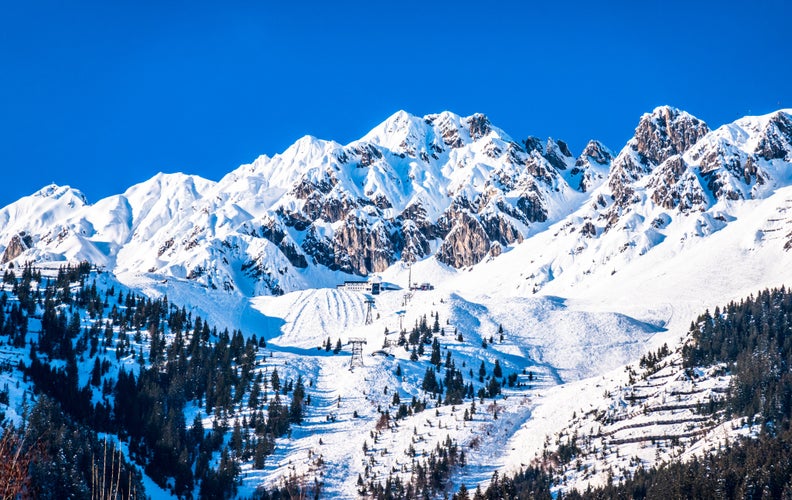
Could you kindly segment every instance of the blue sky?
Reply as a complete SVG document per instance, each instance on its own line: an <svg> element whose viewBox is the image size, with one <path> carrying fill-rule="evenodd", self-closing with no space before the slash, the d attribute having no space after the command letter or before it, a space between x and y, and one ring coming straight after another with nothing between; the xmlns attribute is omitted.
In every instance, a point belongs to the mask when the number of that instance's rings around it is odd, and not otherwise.
<svg viewBox="0 0 792 500"><path fill-rule="evenodd" d="M788 35L792 9L786 0L743 2L541 2L479 1L433 2L408 0L397 2L231 2L169 1L55 2L32 0L0 3L0 207L51 182L79 187L92 202L118 192L161 171L191 173L214 179L261 154L277 154L305 133L343 143L357 139L400 108L419 115L447 110L465 115L480 111L517 140L532 135L565 139L577 154L591 137L618 151L629 138L641 114L663 103L681 107L714 126L745 116L792 106L792 44Z"/></svg>

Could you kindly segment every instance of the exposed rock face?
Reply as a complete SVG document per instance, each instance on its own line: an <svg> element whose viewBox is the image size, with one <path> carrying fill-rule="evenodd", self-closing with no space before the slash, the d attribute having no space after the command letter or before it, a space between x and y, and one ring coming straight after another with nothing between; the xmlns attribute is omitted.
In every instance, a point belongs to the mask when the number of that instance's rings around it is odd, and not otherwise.
<svg viewBox="0 0 792 500"><path fill-rule="evenodd" d="M595 172L595 167L605 167L612 162L613 157L609 150L602 144L598 141L593 140L588 143L579 157L575 160L575 165L570 172L572 178L577 180L577 189L582 192L587 192L595 183L595 181L602 178L602 173Z"/></svg>
<svg viewBox="0 0 792 500"><path fill-rule="evenodd" d="M407 219L402 221L401 232L403 239L402 260L407 263L414 263L419 259L429 255L430 251L429 241L424 233L417 225L414 221Z"/></svg>
<svg viewBox="0 0 792 500"><path fill-rule="evenodd" d="M535 153L527 158L524 164L526 173L536 180L550 185L559 175L545 158Z"/></svg>
<svg viewBox="0 0 792 500"><path fill-rule="evenodd" d="M485 115L478 113L469 118L469 132L472 139L477 140L489 134L491 127L489 120Z"/></svg>
<svg viewBox="0 0 792 500"><path fill-rule="evenodd" d="M278 221L274 218L266 221L264 225L260 228L260 233L262 237L267 239L276 245L293 266L300 268L306 268L308 264L304 255L298 249L295 243L288 238L285 229L281 227Z"/></svg>
<svg viewBox="0 0 792 500"><path fill-rule="evenodd" d="M496 241L497 242L493 242L490 248L490 253L491 257L497 257L502 254L503 250L503 249L500 243Z"/></svg>
<svg viewBox="0 0 792 500"><path fill-rule="evenodd" d="M753 157L720 143L714 146L702 147L691 155L693 159L698 161L701 177L706 183L706 187L716 200L726 199L731 200L744 199L747 191L739 186L747 187L752 184L761 185L765 182L765 176L756 166L756 162Z"/></svg>
<svg viewBox="0 0 792 500"><path fill-rule="evenodd" d="M362 144L358 145L354 151L360 156L360 160L359 167L367 167L371 165L378 159L382 159L382 154L377 148L370 144Z"/></svg>
<svg viewBox="0 0 792 500"><path fill-rule="evenodd" d="M526 152L529 153L536 151L541 155L545 154L544 153L544 148L541 139L531 136L526 139L523 142Z"/></svg>
<svg viewBox="0 0 792 500"><path fill-rule="evenodd" d="M681 211L688 211L696 207L703 209L706 202L706 196L699 185L695 176L688 170L688 166L682 157L678 155L674 155L666 160L661 166L656 169L650 182L649 187L654 190L651 195L651 199L659 205L669 210L677 208Z"/></svg>
<svg viewBox="0 0 792 500"><path fill-rule="evenodd" d="M542 201L541 196L536 190L528 190L521 195L518 200L516 205L518 210L522 213L527 221L532 222L543 222L547 220L547 211Z"/></svg>
<svg viewBox="0 0 792 500"><path fill-rule="evenodd" d="M596 237L597 233L596 226L590 221L585 221L580 230L581 235L591 238L592 237Z"/></svg>
<svg viewBox="0 0 792 500"><path fill-rule="evenodd" d="M644 159L654 165L658 165L673 155L684 153L709 131L706 123L686 113L674 108L665 106L656 109L652 114L643 116L635 132L634 138L635 142L634 149Z"/></svg>
<svg viewBox="0 0 792 500"><path fill-rule="evenodd" d="M320 167L301 173L287 193L293 201L276 207L274 220L257 234L275 243L293 266L300 268L315 263L336 270L362 275L382 271L399 259L409 263L430 256L434 241L445 249L444 262L457 266L470 265L484 257L492 243L498 242L502 251L504 246L523 241L526 229L535 223L547 221L553 194L559 191L565 179L558 172L569 170L575 163L566 143L549 139L545 143L530 137L525 147L505 137L482 113L465 118L446 113L425 116L421 121L405 113L397 113L362 141L332 150ZM433 164L445 167L443 175L456 170L478 183L476 187L462 184L440 194L449 198L444 206L438 206L438 193L427 195L433 216L429 216L420 199L411 200L400 213L394 213L398 205L392 194L406 188L401 182L425 182L431 187L448 183L448 179L427 179ZM313 152L328 147L326 143L304 141L306 149ZM472 243L460 257L452 257L451 251ZM382 176L389 182L398 182L383 189L380 185ZM303 235L289 237L295 230ZM603 153L591 151L599 157L604 157ZM409 174L402 169L410 164Z"/></svg>
<svg viewBox="0 0 792 500"><path fill-rule="evenodd" d="M241 270L248 276L258 280L274 295L282 295L284 292L280 285L278 280L275 276L275 271L270 268L270 264L261 256L254 261L243 264ZM225 287L227 289L232 286L229 282Z"/></svg>
<svg viewBox="0 0 792 500"><path fill-rule="evenodd" d="M522 235L507 218L501 215L485 215L481 217L481 224L488 238L492 242L498 242L504 245L523 241Z"/></svg>
<svg viewBox="0 0 792 500"><path fill-rule="evenodd" d="M302 248L306 253L311 256L314 264L322 265L332 270L338 270L335 255L331 241L321 236L315 226L311 225L308 229L303 243Z"/></svg>
<svg viewBox="0 0 792 500"><path fill-rule="evenodd" d="M378 221L373 224L351 213L341 226L335 232L332 243L336 267L345 272L363 275L373 272L383 271L395 261L398 250L390 239L390 233L387 229L385 223Z"/></svg>
<svg viewBox="0 0 792 500"><path fill-rule="evenodd" d="M768 160L781 159L788 159L792 158L792 152L789 147L792 143L792 117L782 112L778 112L770 120L767 127L757 145L756 154L760 157Z"/></svg>
<svg viewBox="0 0 792 500"><path fill-rule="evenodd" d="M33 246L33 242L31 236L23 232L12 237L3 254L0 264L5 264L13 260Z"/></svg>
<svg viewBox="0 0 792 500"><path fill-rule="evenodd" d="M490 249L490 242L484 229L479 221L466 212L460 212L458 216L454 217L455 223L437 253L436 258L441 262L457 268L474 265L482 260Z"/></svg>
<svg viewBox="0 0 792 500"><path fill-rule="evenodd" d="M661 107L642 117L635 131L634 136L613 162L609 182L613 199L619 207L625 207L635 201L633 182L648 174L673 155L683 155L702 137L708 133L709 129L705 123L689 114L670 107ZM674 176L673 166L669 175Z"/></svg>
<svg viewBox="0 0 792 500"><path fill-rule="evenodd" d="M607 165L613 158L609 150L600 142L595 140L591 140L587 144L580 156L575 162L575 166L580 167L585 167L588 162L592 161L600 165Z"/></svg>
<svg viewBox="0 0 792 500"><path fill-rule="evenodd" d="M444 144L453 149L461 148L464 144L458 127L448 115L430 115L426 117L427 124L439 126L440 136Z"/></svg>
<svg viewBox="0 0 792 500"><path fill-rule="evenodd" d="M546 153L543 155L553 167L558 170L566 170L568 161L573 157L565 142L561 141L557 143L550 139L547 143Z"/></svg>

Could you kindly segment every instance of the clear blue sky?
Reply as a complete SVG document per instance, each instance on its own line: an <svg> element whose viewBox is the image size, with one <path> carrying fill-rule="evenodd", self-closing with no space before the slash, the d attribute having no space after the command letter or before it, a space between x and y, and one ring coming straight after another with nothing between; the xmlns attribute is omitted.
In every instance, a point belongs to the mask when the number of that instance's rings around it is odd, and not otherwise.
<svg viewBox="0 0 792 500"><path fill-rule="evenodd" d="M358 138L399 108L419 115L447 110L465 115L480 111L517 140L532 135L565 139L577 154L589 138L598 138L617 151L629 139L640 115L663 103L680 107L716 126L748 114L761 114L792 105L792 8L787 0L743 2L674 1L586 2L469 1L441 2L402 0L398 2L228 2L121 0L89 2L5 1L0 2L0 207L53 181L82 189L92 202L145 180L160 171L194 173L214 180L263 153L274 155L305 134L345 143Z"/></svg>

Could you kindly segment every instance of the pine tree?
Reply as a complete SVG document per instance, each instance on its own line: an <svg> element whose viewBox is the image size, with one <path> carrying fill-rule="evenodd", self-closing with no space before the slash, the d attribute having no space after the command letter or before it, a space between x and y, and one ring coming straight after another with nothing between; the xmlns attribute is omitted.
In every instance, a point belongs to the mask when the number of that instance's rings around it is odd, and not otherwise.
<svg viewBox="0 0 792 500"><path fill-rule="evenodd" d="M281 386L280 381L279 374L278 376L277 368L274 368L272 373L271 375L270 384L274 392L277 393L279 392Z"/></svg>
<svg viewBox="0 0 792 500"><path fill-rule="evenodd" d="M305 393L302 375L299 375L294 389L292 395L292 399L289 412L290 416L290 422L296 424L301 424L303 417L303 409Z"/></svg>
<svg viewBox="0 0 792 500"><path fill-rule="evenodd" d="M101 383L101 367L100 362L98 357L96 357L93 368L91 372L90 382L92 386L98 387Z"/></svg>
<svg viewBox="0 0 792 500"><path fill-rule="evenodd" d="M437 393L439 390L439 386L435 376L435 371L431 368L427 368L424 377L422 384L422 389L427 392Z"/></svg>
<svg viewBox="0 0 792 500"><path fill-rule="evenodd" d="M437 338L434 338L432 345L432 352L430 358L430 363L436 366L440 365L442 359L441 357L440 346L439 342Z"/></svg>

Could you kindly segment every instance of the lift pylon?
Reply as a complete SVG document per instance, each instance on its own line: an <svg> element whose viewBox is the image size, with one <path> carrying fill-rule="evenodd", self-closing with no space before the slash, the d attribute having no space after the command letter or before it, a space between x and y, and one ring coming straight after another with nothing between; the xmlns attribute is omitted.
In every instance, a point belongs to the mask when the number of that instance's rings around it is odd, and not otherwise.
<svg viewBox="0 0 792 500"><path fill-rule="evenodd" d="M364 366L363 361L363 345L368 343L364 338L354 337L349 339L349 344L351 344L352 354L350 361L350 371L356 366Z"/></svg>
<svg viewBox="0 0 792 500"><path fill-rule="evenodd" d="M367 311L365 320L365 324L367 325L372 324L373 321L372 316L372 309L375 303L375 301L373 297L367 297L366 301L365 302L367 305Z"/></svg>

